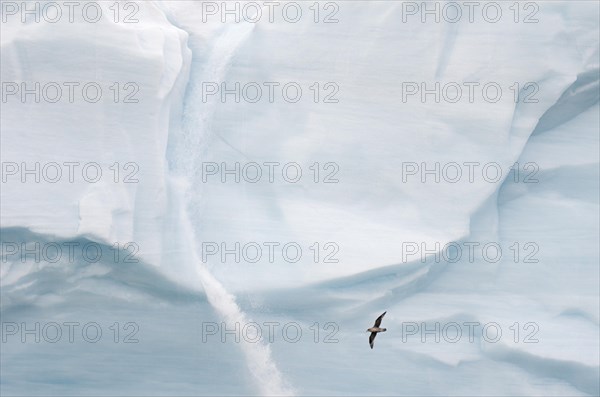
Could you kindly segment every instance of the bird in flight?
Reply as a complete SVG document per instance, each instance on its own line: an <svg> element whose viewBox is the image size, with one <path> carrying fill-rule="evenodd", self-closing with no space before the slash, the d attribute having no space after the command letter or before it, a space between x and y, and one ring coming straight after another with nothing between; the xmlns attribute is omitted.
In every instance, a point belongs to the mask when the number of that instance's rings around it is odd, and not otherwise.
<svg viewBox="0 0 600 397"><path fill-rule="evenodd" d="M375 337L376 337L377 333L386 331L386 328L380 328L381 323L384 316L387 312L388 311L386 311L377 318L375 322L374 327L367 329L367 332L371 332L371 334L369 338L369 342L371 349L373 349Z"/></svg>

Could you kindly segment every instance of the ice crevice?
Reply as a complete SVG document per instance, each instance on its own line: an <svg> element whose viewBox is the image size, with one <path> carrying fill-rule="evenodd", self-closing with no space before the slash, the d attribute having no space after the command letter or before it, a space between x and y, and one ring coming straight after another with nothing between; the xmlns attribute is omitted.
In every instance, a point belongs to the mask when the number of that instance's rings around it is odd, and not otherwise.
<svg viewBox="0 0 600 397"><path fill-rule="evenodd" d="M235 150L229 143L211 128L211 119L218 102L215 98L205 102L202 93L201 84L206 81L220 81L225 78L229 64L237 49L253 31L255 25L250 23L227 25L214 41L209 55L202 54L204 61L193 62L184 108L182 129L177 131L182 134L173 138L172 149L175 154L171 159L172 171L176 178L183 179L185 188L182 192L183 202L182 217L191 253L190 257L195 265L204 290L210 303L227 324L247 324L250 320L236 302L235 296L227 291L223 285L212 275L207 265L201 261L201 252L194 240L202 240L201 230L195 229L189 218L201 213L200 208L202 201L201 177L198 173L204 158L207 143L212 135L218 136ZM280 372L268 346L262 341L254 343L243 340L240 346L246 358L247 365L262 395L293 395L293 390ZM197 59L200 55L192 56Z"/></svg>

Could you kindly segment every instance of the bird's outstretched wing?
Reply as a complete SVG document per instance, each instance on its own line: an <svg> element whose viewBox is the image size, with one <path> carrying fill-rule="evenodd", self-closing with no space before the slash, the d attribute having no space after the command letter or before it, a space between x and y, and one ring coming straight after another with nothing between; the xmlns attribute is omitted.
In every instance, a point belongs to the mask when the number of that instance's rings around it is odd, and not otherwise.
<svg viewBox="0 0 600 397"><path fill-rule="evenodd" d="M377 334L376 332L372 332L369 338L369 343L372 350L374 345L374 340Z"/></svg>
<svg viewBox="0 0 600 397"><path fill-rule="evenodd" d="M374 327L379 327L385 314L387 313L387 311L385 312L376 319Z"/></svg>

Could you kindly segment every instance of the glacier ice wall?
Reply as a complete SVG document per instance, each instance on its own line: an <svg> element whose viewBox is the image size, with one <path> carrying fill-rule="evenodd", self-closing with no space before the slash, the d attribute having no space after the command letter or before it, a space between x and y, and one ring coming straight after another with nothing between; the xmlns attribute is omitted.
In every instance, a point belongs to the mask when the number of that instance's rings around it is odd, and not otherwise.
<svg viewBox="0 0 600 397"><path fill-rule="evenodd" d="M32 232L64 238L83 237L110 245L116 242L137 242L139 249L138 255L148 263L159 266L170 239L163 231L168 226L169 209L173 200L169 196L166 153L168 133L180 124L182 99L188 79L190 57L186 33L170 24L158 7L149 2L136 17L144 23L115 24L109 3L98 3L103 8L100 20L92 24L79 17L72 24L65 18L56 23L35 23L31 14L29 24L12 17L3 23L2 46L2 80L35 91L35 83L39 83L42 99L56 97L53 86L60 86L61 94L57 102L35 99L32 94L24 104L19 94L3 104L2 162L14 164L18 169L2 190L2 227L26 227ZM54 168L46 168L51 162L59 165ZM35 171L27 176L26 169Z"/></svg>
<svg viewBox="0 0 600 397"><path fill-rule="evenodd" d="M2 243L98 243L104 259L92 264L80 257L53 263L3 254L0 274L2 323L26 324L71 321L100 324L105 332L101 342L22 343L17 334L2 344L1 393L35 395L151 395L280 394L293 391L303 395L595 395L599 394L598 139L598 3L589 2L539 2L538 24L516 24L506 18L497 23L422 23L417 19L404 23L404 2L339 1L338 24L315 24L307 17L297 24L202 21L205 2L140 2L139 24L112 24L110 3L101 3L106 16L96 24L44 24L15 21L1 25L2 81L100 82L105 94L98 103L2 103L1 162L6 163L98 163L106 176L97 182L21 183L12 174L0 191ZM307 253L314 242L336 242L338 263L316 263L309 254L294 264L279 259L272 263L202 260L202 242L297 242ZM299 183L222 183L219 178L202 179L204 163L298 162L308 176ZM432 102L403 98L402 82L497 82L505 91L500 101ZM203 97L203 83L297 82L306 94L299 103L224 101L218 96ZM419 176L403 180L404 164L497 163L505 173L500 181L421 183ZM255 345L204 338L204 325L222 323L298 323L305 334L299 343L289 343L281 334ZM498 344L481 337L458 343L422 343L419 337L403 340L407 321L431 328L437 323L499 323L505 336ZM457 262L403 255L403 243L438 244L495 241L508 253L498 262L463 259ZM336 163L338 184L312 184L309 165ZM375 351L369 350L364 330L385 309L387 333L378 337ZM315 83L336 83L338 103L314 103L310 88ZM538 343L513 343L511 325L536 323ZM515 183L510 168L514 164L537 164L536 184ZM137 324L137 344L113 343L113 324ZM113 262L115 243L135 242L139 263ZM513 262L511 245L535 242L537 263ZM536 82L536 102L515 101L511 88L516 83ZM313 324L336 324L335 343L313 341ZM139 84L138 103L123 103L127 82ZM120 101L116 104L110 86L119 81ZM133 170L136 183L123 183ZM520 97L531 93L522 86Z"/></svg>

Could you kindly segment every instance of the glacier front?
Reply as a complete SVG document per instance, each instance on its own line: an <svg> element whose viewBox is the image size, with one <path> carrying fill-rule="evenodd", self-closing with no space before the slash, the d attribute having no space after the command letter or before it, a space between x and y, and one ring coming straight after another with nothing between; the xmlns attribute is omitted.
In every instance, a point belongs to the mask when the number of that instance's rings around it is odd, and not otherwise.
<svg viewBox="0 0 600 397"><path fill-rule="evenodd" d="M293 2L231 1L63 2L1 1L2 104L0 146L2 177L0 196L1 294L0 395L598 395L600 391L599 153L600 117L599 3L586 1L482 2L338 1ZM384 310L383 328L371 350L366 330Z"/></svg>

